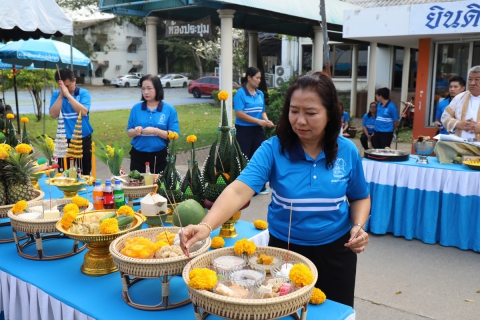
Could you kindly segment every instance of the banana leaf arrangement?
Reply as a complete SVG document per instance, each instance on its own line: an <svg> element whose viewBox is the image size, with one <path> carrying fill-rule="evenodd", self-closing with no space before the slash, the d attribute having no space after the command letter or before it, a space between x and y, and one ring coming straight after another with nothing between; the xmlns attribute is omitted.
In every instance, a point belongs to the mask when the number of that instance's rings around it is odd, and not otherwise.
<svg viewBox="0 0 480 320"><path fill-rule="evenodd" d="M186 141L192 144L191 155L191 159L188 160L188 170L181 183L181 190L183 194L183 200L191 199L195 200L202 205L204 200L204 186L203 177L200 170L198 166L198 161L195 155L195 148L194 144L198 138L194 135L189 135Z"/></svg>
<svg viewBox="0 0 480 320"><path fill-rule="evenodd" d="M174 132L170 132L168 136L170 141L169 152L169 156L167 156L167 164L164 170L159 179L157 179L158 190L157 193L166 198L169 204L173 204L181 202L183 199L183 194L180 188L181 177L175 166L176 162L175 147L175 140L178 139L178 133Z"/></svg>

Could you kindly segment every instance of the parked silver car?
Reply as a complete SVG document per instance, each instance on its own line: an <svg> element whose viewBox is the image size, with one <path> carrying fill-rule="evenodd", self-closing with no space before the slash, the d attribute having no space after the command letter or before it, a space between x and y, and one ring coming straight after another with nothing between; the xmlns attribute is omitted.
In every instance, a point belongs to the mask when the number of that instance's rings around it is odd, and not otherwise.
<svg viewBox="0 0 480 320"><path fill-rule="evenodd" d="M168 74L160 78L162 86L162 87L166 88L175 87L181 87L186 88L189 84L191 81L186 77L182 75L176 74Z"/></svg>
<svg viewBox="0 0 480 320"><path fill-rule="evenodd" d="M118 76L120 77L114 78L112 79L110 84L113 85L118 88L118 87L123 86L127 88L131 86L138 86L140 79L141 78L135 75L127 74L129 75Z"/></svg>

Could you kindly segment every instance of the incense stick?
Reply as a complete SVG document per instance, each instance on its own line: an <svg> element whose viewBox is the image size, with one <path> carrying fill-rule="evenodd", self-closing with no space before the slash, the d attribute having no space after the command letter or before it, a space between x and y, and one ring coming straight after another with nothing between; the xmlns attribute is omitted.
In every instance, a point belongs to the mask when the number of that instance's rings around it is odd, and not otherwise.
<svg viewBox="0 0 480 320"><path fill-rule="evenodd" d="M60 71L57 63L56 66L57 71L59 79L59 80L63 80L61 78Z"/></svg>
<svg viewBox="0 0 480 320"><path fill-rule="evenodd" d="M287 264L288 264L289 253L290 249L290 238L291 228L292 216L293 206L293 202L291 202L290 210L289 225L288 233L287 244L286 265Z"/></svg>

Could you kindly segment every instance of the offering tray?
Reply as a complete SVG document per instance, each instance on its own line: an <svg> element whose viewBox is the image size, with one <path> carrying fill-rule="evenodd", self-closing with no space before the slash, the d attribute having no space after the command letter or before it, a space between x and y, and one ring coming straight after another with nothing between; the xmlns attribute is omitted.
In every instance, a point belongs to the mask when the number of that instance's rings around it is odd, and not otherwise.
<svg viewBox="0 0 480 320"><path fill-rule="evenodd" d="M72 250L65 253L61 253L53 255L47 255L44 250L43 240L58 239L70 239L66 236L56 230L56 225L60 218L41 219L24 218L22 214L17 215L13 214L10 209L7 216L10 218L13 232L18 254L22 257L33 260L53 260L68 257L76 254L84 250L86 246L84 244L79 248L79 240L74 240ZM37 206L42 206L43 202L41 201L29 201L27 205L27 209ZM36 254L34 255L27 253L26 248L34 243L36 247ZM60 200L55 200L58 206L71 203L71 199L58 199ZM25 237L21 238L18 236L18 232L22 232L27 234L28 239L22 243ZM93 204L89 202L89 206L84 211L91 211L93 208ZM84 207L79 210L83 211Z"/></svg>
<svg viewBox="0 0 480 320"><path fill-rule="evenodd" d="M83 181L76 181L72 178L58 177L46 179L45 182L47 185L51 185L55 186L59 189L64 192L64 198L71 198L78 194L76 193L83 189L88 185L91 185L94 181L93 176L82 176Z"/></svg>
<svg viewBox="0 0 480 320"><path fill-rule="evenodd" d="M126 238L141 237L147 238L153 241L157 241L156 236L160 233L166 231L173 233L178 233L181 228L175 227L162 227L138 230L122 236L113 241L110 246L110 251L113 257L115 264L120 272L122 284L122 297L127 304L135 308L143 310L166 310L182 306L189 303L189 299L177 302L171 302L169 293L170 281L174 276L181 275L184 268L189 263L189 259L184 255L178 257L158 259L144 259L132 258L124 255L120 252L125 246ZM162 301L156 305L146 305L133 302L129 293L129 287L147 278L158 278L161 283ZM190 260L208 251L211 243L210 238L207 238L203 243L192 250L190 254Z"/></svg>
<svg viewBox="0 0 480 320"><path fill-rule="evenodd" d="M364 158L367 158L372 160L383 161L405 161L409 160L409 158L410 154L404 151L391 149L369 149L364 151Z"/></svg>
<svg viewBox="0 0 480 320"><path fill-rule="evenodd" d="M133 200L137 198L141 198L145 196L151 192L154 192L156 187L157 187L156 183L155 183L151 185L135 186L128 186L124 184L123 185L124 194L125 198L128 198L128 205L133 208ZM126 180L130 179L128 175L123 175L119 177L125 180ZM154 179L155 181L155 176L153 173Z"/></svg>
<svg viewBox="0 0 480 320"><path fill-rule="evenodd" d="M210 314L231 319L275 319L290 315L298 319L306 320L307 316L307 307L316 282L318 277L317 269L311 261L305 257L290 250L288 254L289 260L303 263L311 270L314 277L312 284L296 289L295 291L286 295L272 298L258 299L241 299L220 295L210 291L204 290L197 290L187 285L188 292L194 306L194 310L196 319L204 319ZM194 268L200 268L209 267L212 260L219 256L228 255L235 255L232 247L210 251L197 257L185 266L183 273L183 278L186 284L189 282L189 272ZM261 246L257 246L257 254L263 253L270 256L274 256L281 260L286 256L287 250L271 247ZM301 309L301 314L297 313Z"/></svg>
<svg viewBox="0 0 480 320"><path fill-rule="evenodd" d="M85 246L89 249L85 255L81 270L85 275L92 276L100 276L115 272L118 270L113 263L113 258L109 251L110 243L117 238L129 232L140 228L145 220L145 216L135 213L134 220L129 228L120 231L114 234L78 234L72 233L64 229L59 220L56 224L56 229L70 238L88 244ZM79 214L75 220L78 222L82 221L84 215L86 216L101 212L110 213L115 210L98 210L83 214Z"/></svg>
<svg viewBox="0 0 480 320"><path fill-rule="evenodd" d="M12 208L14 204L12 204L8 205L0 206L0 218L6 218L8 215L8 213ZM38 201L44 198L45 193L41 190L34 190L36 197L33 199L27 202L28 205L31 201ZM0 244L5 243L14 242L14 238L6 238L4 239L0 238ZM0 223L0 227L8 227L12 224L9 220L8 222L2 222ZM26 236L22 236L22 240L26 238Z"/></svg>

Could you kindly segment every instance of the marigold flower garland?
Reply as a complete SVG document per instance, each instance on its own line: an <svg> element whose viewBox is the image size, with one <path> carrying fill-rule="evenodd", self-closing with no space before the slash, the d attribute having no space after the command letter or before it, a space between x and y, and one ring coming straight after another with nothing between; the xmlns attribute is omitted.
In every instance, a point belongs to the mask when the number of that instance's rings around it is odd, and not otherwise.
<svg viewBox="0 0 480 320"><path fill-rule="evenodd" d="M247 254L245 255L249 256L253 255L256 251L256 246L253 241L250 241L245 238L244 239L238 240L234 245L234 252L238 255L242 255Z"/></svg>
<svg viewBox="0 0 480 320"><path fill-rule="evenodd" d="M100 225L100 233L103 234L114 234L118 232L119 231L118 220L115 218L108 218L104 220L103 220Z"/></svg>
<svg viewBox="0 0 480 320"><path fill-rule="evenodd" d="M254 223L255 228L260 230L264 230L268 228L268 223L266 221L262 220L255 220Z"/></svg>
<svg viewBox="0 0 480 320"><path fill-rule="evenodd" d="M313 275L311 271L306 265L302 264L295 264L290 271L289 276L290 279L294 285L298 287L302 287L308 285L312 283L314 279Z"/></svg>
<svg viewBox="0 0 480 320"><path fill-rule="evenodd" d="M14 205L11 210L12 210L12 213L16 214L23 213L27 206L27 202L25 200L21 200L14 204Z"/></svg>
<svg viewBox="0 0 480 320"><path fill-rule="evenodd" d="M65 206L63 210L64 213L60 221L61 224L64 229L67 230L70 228L76 218L78 213L79 213L79 209L77 205L73 203L70 203Z"/></svg>
<svg viewBox="0 0 480 320"><path fill-rule="evenodd" d="M223 238L218 236L211 238L211 246L209 246L213 249L223 248L225 244L225 242Z"/></svg>
<svg viewBox="0 0 480 320"><path fill-rule="evenodd" d="M212 290L217 283L217 276L216 272L207 268L196 268L189 272L189 276L190 280L189 279L188 285L193 288L199 290Z"/></svg>
<svg viewBox="0 0 480 320"><path fill-rule="evenodd" d="M75 195L72 199L72 203L76 204L79 208L82 207L88 207L89 205L89 201L85 198L81 197L77 195Z"/></svg>
<svg viewBox="0 0 480 320"><path fill-rule="evenodd" d="M124 215L131 216L135 216L135 213L133 209L127 205L123 205L125 206L121 206L117 211L117 215Z"/></svg>
<svg viewBox="0 0 480 320"><path fill-rule="evenodd" d="M326 300L326 296L324 292L321 290L317 288L314 288L314 289L311 296L310 301L311 304L315 304L316 305L321 304Z"/></svg>

